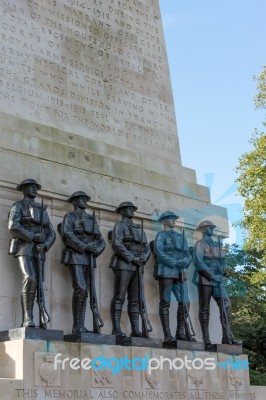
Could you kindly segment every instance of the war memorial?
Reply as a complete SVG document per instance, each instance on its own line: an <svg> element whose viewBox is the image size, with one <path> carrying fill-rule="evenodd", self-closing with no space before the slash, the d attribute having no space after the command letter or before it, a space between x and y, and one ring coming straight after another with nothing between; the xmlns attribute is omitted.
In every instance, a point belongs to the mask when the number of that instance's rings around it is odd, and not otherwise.
<svg viewBox="0 0 266 400"><path fill-rule="evenodd" d="M0 200L1 225L0 230L0 398L4 400L23 399L107 399L262 400L263 393L249 385L248 357L242 353L241 343L233 336L230 326L230 302L223 290L222 279L224 263L222 239L229 236L226 210L211 204L208 188L197 184L195 171L182 165L168 64L158 0L1 0L0 101L1 105ZM116 370L103 367L103 362L112 359L121 361ZM127 368L124 360L137 360L135 368ZM213 265L219 269L220 278L209 272ZM209 253L204 253L204 239L208 242ZM156 361L166 359L162 369ZM148 364L150 368L139 368L142 362ZM196 269L198 285L194 281Z"/></svg>

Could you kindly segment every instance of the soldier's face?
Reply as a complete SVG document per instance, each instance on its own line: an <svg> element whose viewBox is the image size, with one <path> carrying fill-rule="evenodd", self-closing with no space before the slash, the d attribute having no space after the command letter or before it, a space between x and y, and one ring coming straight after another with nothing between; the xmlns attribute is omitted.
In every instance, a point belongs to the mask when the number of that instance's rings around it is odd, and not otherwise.
<svg viewBox="0 0 266 400"><path fill-rule="evenodd" d="M176 219L174 218L169 218L163 221L163 225L169 227L169 228L173 228L175 227L175 223Z"/></svg>
<svg viewBox="0 0 266 400"><path fill-rule="evenodd" d="M22 191L24 195L30 198L35 198L38 194L37 189L37 185L33 184L31 184L23 186Z"/></svg>
<svg viewBox="0 0 266 400"><path fill-rule="evenodd" d="M79 196L81 197L77 197L73 200L73 204L77 206L82 209L86 209L87 207L87 202L88 200L86 196Z"/></svg>
<svg viewBox="0 0 266 400"><path fill-rule="evenodd" d="M205 233L207 236L212 236L213 235L214 227L212 226L208 226L207 228L206 226Z"/></svg>
<svg viewBox="0 0 266 400"><path fill-rule="evenodd" d="M133 218L135 211L134 207L129 207L131 206L122 208L120 212L122 216L128 217L129 218Z"/></svg>

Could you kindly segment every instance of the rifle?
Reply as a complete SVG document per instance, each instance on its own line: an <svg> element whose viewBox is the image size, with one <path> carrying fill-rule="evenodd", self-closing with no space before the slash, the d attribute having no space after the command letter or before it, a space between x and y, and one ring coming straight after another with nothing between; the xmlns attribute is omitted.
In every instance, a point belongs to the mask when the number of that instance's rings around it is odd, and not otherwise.
<svg viewBox="0 0 266 400"><path fill-rule="evenodd" d="M104 325L104 324L99 313L98 306L96 291L95 286L95 277L94 258L93 253L91 253L90 256L90 279L89 283L90 301L90 307L92 312L93 318L93 332L99 334L101 333L101 329ZM95 230L95 211L93 211L93 215L92 234L92 240L94 240Z"/></svg>
<svg viewBox="0 0 266 400"><path fill-rule="evenodd" d="M43 274L44 256L43 252L38 251L37 254L38 254L37 258L38 262L38 284L37 297L37 301L39 309L39 327L45 329L47 328L47 323L50 322L50 318L45 306L44 292L43 287ZM43 224L43 215L44 211L43 202L43 198L42 200L41 206L40 221L40 233L44 233Z"/></svg>
<svg viewBox="0 0 266 400"><path fill-rule="evenodd" d="M218 286L221 300L221 321L222 325L225 329L227 336L229 344L232 344L232 336L233 336L229 326L228 316L225 308L224 297L223 298L222 287L221 282L218 282ZM221 250L221 246L220 237L218 237L219 255L219 259L220 269L221 271L221 255L222 257Z"/></svg>
<svg viewBox="0 0 266 400"><path fill-rule="evenodd" d="M145 299L144 290L143 279L141 271L141 266L139 266L138 268L137 266L138 278L138 290L139 298L140 314L142 322L142 336L148 338L149 336L149 332L153 331L152 330L152 327L147 314L147 308ZM141 222L141 243L139 253L141 258L141 255L143 248L144 231L143 226L143 219Z"/></svg>
<svg viewBox="0 0 266 400"><path fill-rule="evenodd" d="M194 341L195 336L195 332L192 323L187 305L187 304L184 300L184 288L183 286L184 282L183 278L182 269L180 273L179 271L180 288L181 294L181 299L183 310L185 328L189 341ZM185 232L183 228L182 235L182 254L184 257L185 253Z"/></svg>

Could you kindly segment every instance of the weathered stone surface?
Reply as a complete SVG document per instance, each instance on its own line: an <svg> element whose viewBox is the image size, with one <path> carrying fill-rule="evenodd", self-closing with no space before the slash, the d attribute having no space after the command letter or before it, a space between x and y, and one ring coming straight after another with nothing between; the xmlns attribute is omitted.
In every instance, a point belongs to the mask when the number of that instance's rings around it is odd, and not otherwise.
<svg viewBox="0 0 266 400"><path fill-rule="evenodd" d="M97 399L110 398L122 400L127 399L159 399L200 400L218 398L228 400L239 399L262 400L262 391L249 386L249 374L247 368L235 368L235 362L244 366L247 361L247 356L231 356L223 354L181 350L153 349L137 347L131 347L96 345L81 343L54 342L33 340L20 340L0 344L0 353L6 363L0 363L0 377L5 376L4 380L0 378L0 386L1 396L6 393L5 399L31 399L44 400L53 398L70 399ZM205 368L211 363L214 369ZM149 372L146 365L150 365L152 369ZM132 365L136 366L135 370L130 370ZM102 369L102 365L106 365L106 369ZM123 359L124 366L120 363ZM112 364L108 363L112 359Z"/></svg>
<svg viewBox="0 0 266 400"><path fill-rule="evenodd" d="M250 392L254 395L253 399L254 398L257 400L264 400L266 395L266 387L264 386L250 386Z"/></svg>
<svg viewBox="0 0 266 400"><path fill-rule="evenodd" d="M65 335L64 340L68 342L76 342L87 343L96 344L115 345L116 343L116 337L112 335L105 335L88 332L89 333L81 333Z"/></svg>
<svg viewBox="0 0 266 400"><path fill-rule="evenodd" d="M242 353L242 345L235 345L221 344L217 344L217 352L226 353L224 354L241 355Z"/></svg>
<svg viewBox="0 0 266 400"><path fill-rule="evenodd" d="M187 350L190 351L204 351L205 349L205 347L203 343L201 342L194 342L178 340L176 340L169 343L167 342L163 342L163 347L167 349Z"/></svg>
<svg viewBox="0 0 266 400"><path fill-rule="evenodd" d="M162 346L162 341L158 339L151 338L137 337L128 337L129 341L127 344L127 345L137 347L156 348L161 348ZM119 344L119 342L116 343Z"/></svg>
<svg viewBox="0 0 266 400"><path fill-rule="evenodd" d="M0 341L3 342L23 339L44 340L63 340L63 332L58 330L41 329L35 328L27 328L23 327L21 328L12 329L5 331L1 331L0 334Z"/></svg>
<svg viewBox="0 0 266 400"><path fill-rule="evenodd" d="M22 380L5 378L1 378L0 383L0 385L1 397L6 400L16 400L19 398L18 395L23 389L23 382Z"/></svg>
<svg viewBox="0 0 266 400"><path fill-rule="evenodd" d="M2 110L12 115L18 115L35 122L39 122L105 143L113 144L123 149L130 149L146 155L152 153L158 157L180 163L180 157L170 79L158 2L153 0L139 1L133 5L126 1L92 1L86 2L67 0L60 2L56 1L47 3L39 0L25 2L21 0L10 0L1 4L1 12L5 20L1 27L2 47L1 92Z"/></svg>

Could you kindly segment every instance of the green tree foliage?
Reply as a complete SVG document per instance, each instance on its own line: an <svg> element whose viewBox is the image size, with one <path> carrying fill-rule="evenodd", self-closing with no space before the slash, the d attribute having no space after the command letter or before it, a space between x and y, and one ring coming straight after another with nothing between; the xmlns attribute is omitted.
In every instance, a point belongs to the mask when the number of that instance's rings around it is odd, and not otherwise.
<svg viewBox="0 0 266 400"><path fill-rule="evenodd" d="M255 97L255 102L256 108L259 108L266 109L266 66L265 66L261 74L258 76L257 81L257 88L258 92L256 96Z"/></svg>
<svg viewBox="0 0 266 400"><path fill-rule="evenodd" d="M233 313L234 331L243 341L244 352L249 355L251 385L266 385L266 260L266 133L256 131L251 139L252 150L241 157L237 168L238 174L238 190L244 201L243 217L241 223L246 233L245 250L235 245L227 247L227 259L229 267L228 278L228 290L231 296ZM255 97L255 107L266 110L266 65L257 79L257 93ZM266 122L262 122L265 129Z"/></svg>
<svg viewBox="0 0 266 400"><path fill-rule="evenodd" d="M248 250L246 251L236 245L226 247L228 270L226 278L226 286L232 302L232 309L233 331L236 336L243 340L243 351L248 354L250 366L250 377L252 385L266 385L266 288L266 270L263 266L261 258L262 254L255 251Z"/></svg>
<svg viewBox="0 0 266 400"><path fill-rule="evenodd" d="M239 194L245 198L242 223L247 233L246 242L247 249L254 249L262 254L262 263L266 266L266 136L265 132L260 132L256 131L250 141L253 147L250 152L246 153L240 158L237 170L239 175L237 179ZM263 71L259 76L257 80L257 86L258 92L255 98L255 104L257 108L261 108L266 110L266 66ZM266 127L266 123L263 122L264 127Z"/></svg>

